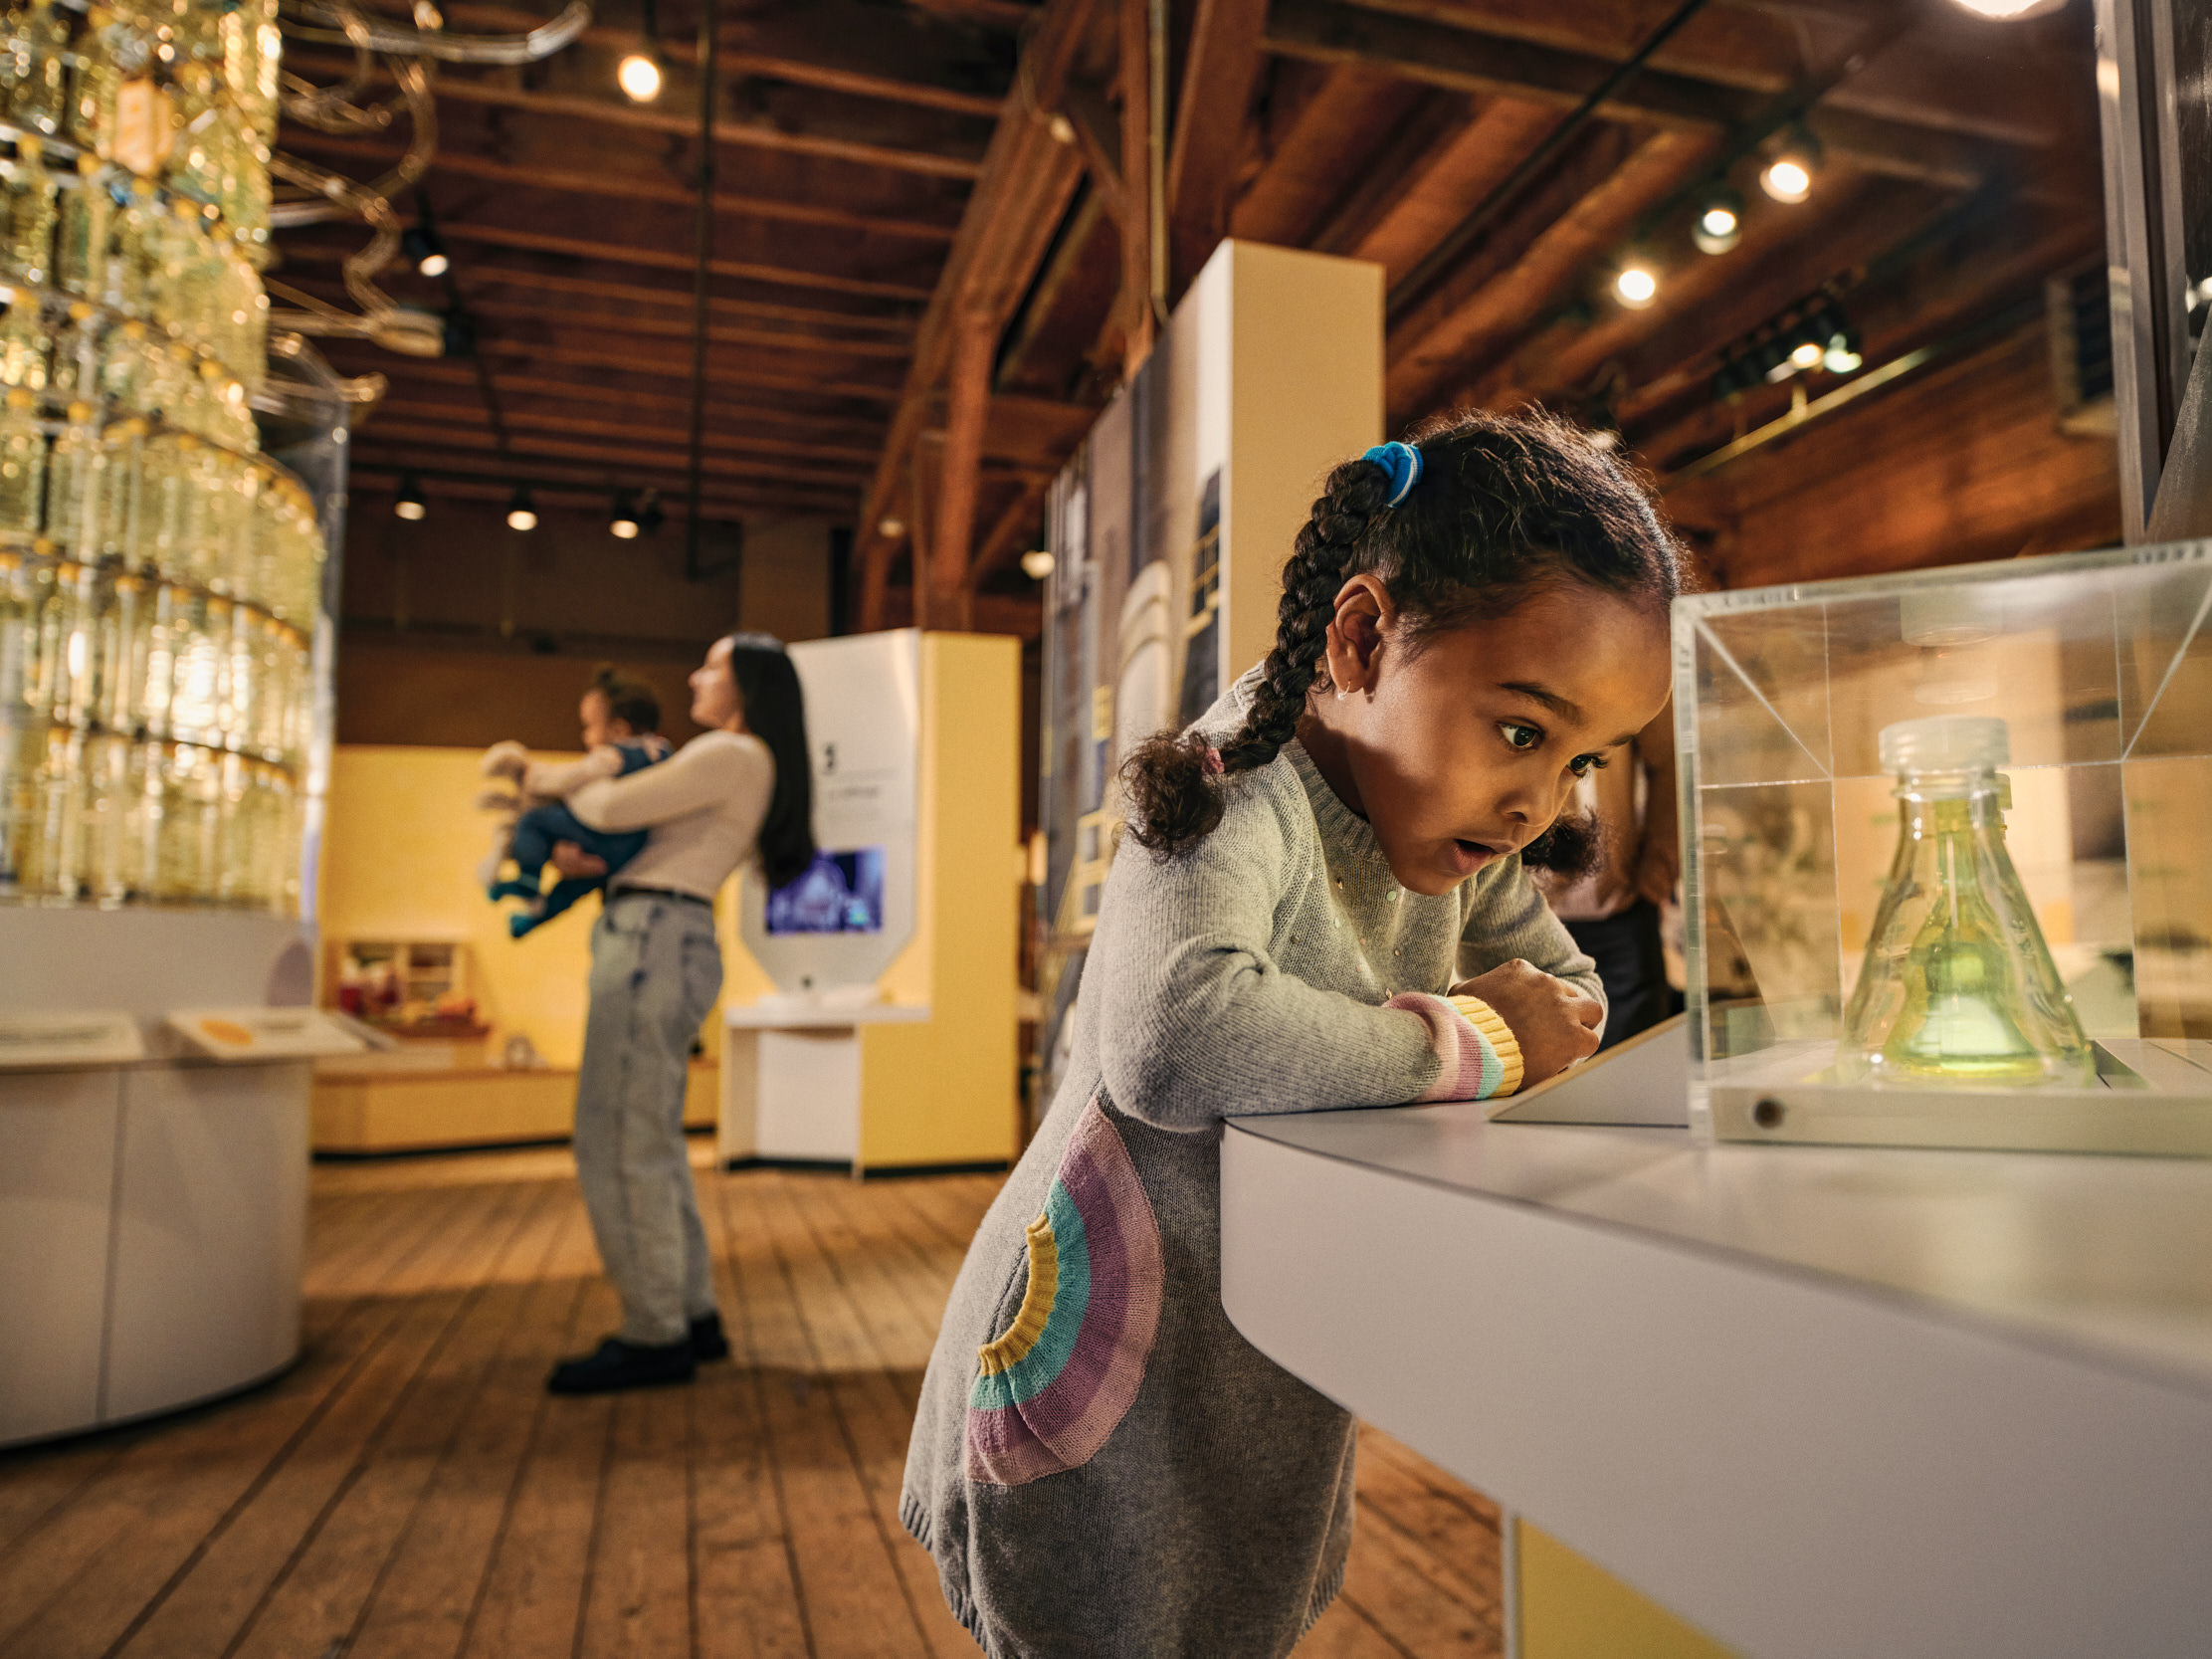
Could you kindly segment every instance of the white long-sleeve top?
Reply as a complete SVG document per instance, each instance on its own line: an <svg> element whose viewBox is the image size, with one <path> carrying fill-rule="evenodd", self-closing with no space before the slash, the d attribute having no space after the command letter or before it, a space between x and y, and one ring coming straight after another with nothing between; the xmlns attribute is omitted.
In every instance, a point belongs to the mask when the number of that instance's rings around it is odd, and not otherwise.
<svg viewBox="0 0 2212 1659"><path fill-rule="evenodd" d="M587 782L567 799L569 808L582 823L600 831L652 830L646 847L616 875L612 888L664 888L711 900L733 871L752 857L774 786L775 761L765 744L751 734L715 730L694 738L666 760L624 776Z"/></svg>

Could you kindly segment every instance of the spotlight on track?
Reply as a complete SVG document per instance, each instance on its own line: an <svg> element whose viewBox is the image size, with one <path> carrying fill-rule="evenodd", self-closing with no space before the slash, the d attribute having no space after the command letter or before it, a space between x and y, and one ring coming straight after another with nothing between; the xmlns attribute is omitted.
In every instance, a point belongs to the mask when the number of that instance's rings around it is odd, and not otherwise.
<svg viewBox="0 0 2212 1659"><path fill-rule="evenodd" d="M1642 255L1632 255L1625 261L1614 279L1613 288L1615 297L1623 306L1633 310L1648 308L1656 298L1660 287L1657 268L1649 258Z"/></svg>
<svg viewBox="0 0 2212 1659"><path fill-rule="evenodd" d="M620 539L636 539L640 534L641 528L632 491L624 490L616 494L609 526L611 534Z"/></svg>
<svg viewBox="0 0 2212 1659"><path fill-rule="evenodd" d="M506 522L510 528L519 531L528 531L534 529L538 522L538 517L534 510L532 494L527 486L516 488L513 493L506 516Z"/></svg>
<svg viewBox="0 0 2212 1659"><path fill-rule="evenodd" d="M1819 166L1819 145L1809 132L1798 129L1791 132L1767 162L1760 175L1760 187L1774 200L1790 204L1801 203L1809 197Z"/></svg>
<svg viewBox="0 0 2212 1659"><path fill-rule="evenodd" d="M1710 191L1700 202L1693 230L1693 241L1700 251L1709 255L1724 254L1738 245L1742 232L1742 200L1734 191L1723 187Z"/></svg>
<svg viewBox="0 0 2212 1659"><path fill-rule="evenodd" d="M658 99L663 86L663 77L660 67L653 57L641 52L628 55L621 60L617 72L617 79L622 91L635 103L648 104Z"/></svg>
<svg viewBox="0 0 2212 1659"><path fill-rule="evenodd" d="M394 504L394 515L403 520L420 521L427 517L427 506L420 482L416 474L411 470L403 474Z"/></svg>
<svg viewBox="0 0 2212 1659"><path fill-rule="evenodd" d="M402 252L409 264L422 276L435 279L444 276L450 269L451 263L436 229L435 217L426 194L419 189L415 195L415 223L403 232L401 238Z"/></svg>
<svg viewBox="0 0 2212 1659"><path fill-rule="evenodd" d="M1862 343L1857 330L1846 325L1837 329L1828 340L1824 351L1823 364L1829 372L1840 375L1855 372L1863 366L1864 360Z"/></svg>

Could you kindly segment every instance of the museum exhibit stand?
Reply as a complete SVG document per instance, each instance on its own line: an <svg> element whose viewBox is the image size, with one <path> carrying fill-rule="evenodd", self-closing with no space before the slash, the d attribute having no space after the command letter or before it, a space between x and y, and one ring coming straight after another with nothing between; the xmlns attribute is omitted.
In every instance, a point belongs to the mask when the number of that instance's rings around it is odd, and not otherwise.
<svg viewBox="0 0 2212 1659"><path fill-rule="evenodd" d="M723 1161L826 1163L866 1171L1007 1164L1019 1151L1018 1043L1020 642L1007 638L905 630L796 644L789 651L805 691L819 858L802 879L770 894L748 872L740 879L739 939L724 986L719 1153Z"/></svg>
<svg viewBox="0 0 2212 1659"><path fill-rule="evenodd" d="M2212 1613L2212 544L2193 543L1689 598L1674 612L1691 1006L1687 1014L1520 1098L1234 1122L1222 1151L1223 1305L1242 1333L1284 1366L1506 1505L1519 1652L1531 1659L1732 1651L1772 1659L2202 1654Z"/></svg>
<svg viewBox="0 0 2212 1659"><path fill-rule="evenodd" d="M330 749L330 606L345 494L348 388L298 335L272 334L259 272L266 260L278 46L274 5L180 6L149 69L151 15L40 13L52 29L15 44L35 67L0 126L8 202L0 293L0 1445L158 1413L240 1388L282 1369L300 1348L311 1059L360 1045L314 1009L313 876ZM142 123L96 96L46 107L34 88L61 90L65 60L92 90L128 58Z"/></svg>

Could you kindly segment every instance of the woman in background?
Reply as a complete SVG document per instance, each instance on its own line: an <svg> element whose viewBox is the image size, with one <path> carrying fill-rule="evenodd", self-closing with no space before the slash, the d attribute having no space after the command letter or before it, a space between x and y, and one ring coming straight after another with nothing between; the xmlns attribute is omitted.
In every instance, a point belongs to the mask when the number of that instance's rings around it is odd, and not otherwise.
<svg viewBox="0 0 2212 1659"><path fill-rule="evenodd" d="M573 815L595 831L651 830L647 845L614 876L593 934L588 1017L577 1096L574 1146L579 1178L603 1264L621 1297L623 1325L592 1352L556 1365L547 1382L554 1393L588 1393L691 1380L698 1362L727 1355L682 1123L690 1052L722 982L713 898L736 868L753 861L770 889L794 881L813 860L810 771L800 685L781 643L766 635L738 633L717 640L691 679L693 722L707 728L667 760L625 776L592 782L568 798ZM605 866L567 843L553 860L565 876L591 876Z"/></svg>

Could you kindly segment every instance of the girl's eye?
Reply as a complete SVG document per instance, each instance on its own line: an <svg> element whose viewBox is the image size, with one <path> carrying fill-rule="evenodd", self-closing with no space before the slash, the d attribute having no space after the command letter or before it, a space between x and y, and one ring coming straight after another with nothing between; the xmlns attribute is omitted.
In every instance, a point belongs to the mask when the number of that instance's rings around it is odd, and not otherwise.
<svg viewBox="0 0 2212 1659"><path fill-rule="evenodd" d="M1583 754L1574 757L1569 763L1570 772L1577 778L1585 776L1593 770L1605 768L1610 762L1598 754Z"/></svg>
<svg viewBox="0 0 2212 1659"><path fill-rule="evenodd" d="M1499 724L1499 729L1509 746L1518 751L1532 750L1540 744L1543 738L1543 733L1540 728L1523 723L1504 722Z"/></svg>

